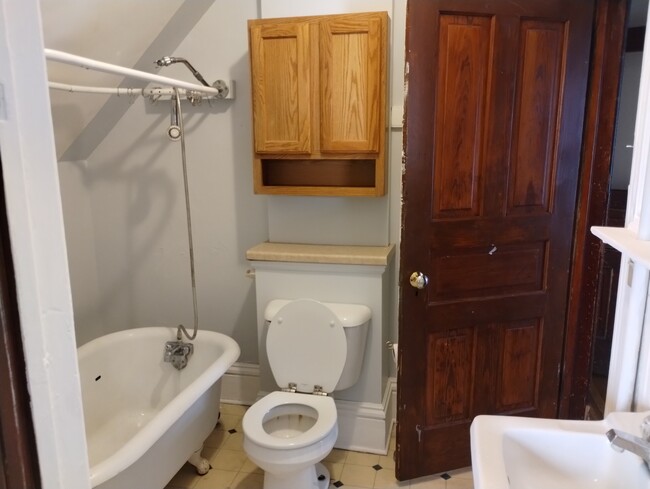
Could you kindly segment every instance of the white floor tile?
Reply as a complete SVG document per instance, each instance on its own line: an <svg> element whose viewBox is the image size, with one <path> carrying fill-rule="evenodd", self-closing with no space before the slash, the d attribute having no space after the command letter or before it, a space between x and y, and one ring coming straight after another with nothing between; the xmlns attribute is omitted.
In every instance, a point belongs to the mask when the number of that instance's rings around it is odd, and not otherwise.
<svg viewBox="0 0 650 489"><path fill-rule="evenodd" d="M363 453L350 451L347 456L345 463L355 465L361 465L371 467L379 463L380 456L376 454Z"/></svg>
<svg viewBox="0 0 650 489"><path fill-rule="evenodd" d="M347 486L348 485L367 488L373 488L376 472L372 467L348 464L346 463L343 468L341 475L340 481Z"/></svg>
<svg viewBox="0 0 650 489"><path fill-rule="evenodd" d="M263 485L264 477L262 474L250 473L244 473L240 472L233 481L231 485L231 489L263 489Z"/></svg>
<svg viewBox="0 0 650 489"><path fill-rule="evenodd" d="M239 472L244 465L247 459L245 452L237 450L233 450L221 449L209 458L211 466L216 469L230 471Z"/></svg>
<svg viewBox="0 0 650 489"><path fill-rule="evenodd" d="M439 474L427 476L411 480L409 486L412 489L446 489L446 481L441 478Z"/></svg>
<svg viewBox="0 0 650 489"><path fill-rule="evenodd" d="M192 489L228 489L238 473L233 471L226 471L212 468L207 474L202 477Z"/></svg>

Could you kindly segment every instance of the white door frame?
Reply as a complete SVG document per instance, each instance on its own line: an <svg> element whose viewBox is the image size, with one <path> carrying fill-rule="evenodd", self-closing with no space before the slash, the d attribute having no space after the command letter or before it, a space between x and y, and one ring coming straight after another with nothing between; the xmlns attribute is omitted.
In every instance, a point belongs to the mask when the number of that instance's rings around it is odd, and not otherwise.
<svg viewBox="0 0 650 489"><path fill-rule="evenodd" d="M42 489L90 489L90 484L76 348L71 295L56 156L55 151L38 0L0 0L0 146L13 262L15 270L18 304L30 399L41 479Z"/></svg>

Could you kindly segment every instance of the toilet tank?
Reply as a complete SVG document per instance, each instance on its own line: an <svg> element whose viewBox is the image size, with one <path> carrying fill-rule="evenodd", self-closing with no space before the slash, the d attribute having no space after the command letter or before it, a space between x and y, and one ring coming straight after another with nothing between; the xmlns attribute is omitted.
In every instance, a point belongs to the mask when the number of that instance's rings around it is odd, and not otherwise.
<svg viewBox="0 0 650 489"><path fill-rule="evenodd" d="M363 363L368 328L371 317L371 311L366 305L320 302L331 310L336 315L343 326L347 342L347 352L346 361L340 378L334 390L343 390L352 386L358 381ZM292 301L288 300L278 299L270 301L265 309L265 321L267 326L282 307Z"/></svg>

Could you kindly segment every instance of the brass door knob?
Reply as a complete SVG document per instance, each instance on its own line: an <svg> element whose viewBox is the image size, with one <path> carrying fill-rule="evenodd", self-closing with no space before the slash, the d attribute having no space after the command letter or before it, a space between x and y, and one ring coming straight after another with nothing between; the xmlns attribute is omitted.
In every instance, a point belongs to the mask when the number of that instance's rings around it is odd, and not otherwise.
<svg viewBox="0 0 650 489"><path fill-rule="evenodd" d="M415 288L421 290L427 286L429 280L427 276L421 272L413 272L410 276L410 285Z"/></svg>

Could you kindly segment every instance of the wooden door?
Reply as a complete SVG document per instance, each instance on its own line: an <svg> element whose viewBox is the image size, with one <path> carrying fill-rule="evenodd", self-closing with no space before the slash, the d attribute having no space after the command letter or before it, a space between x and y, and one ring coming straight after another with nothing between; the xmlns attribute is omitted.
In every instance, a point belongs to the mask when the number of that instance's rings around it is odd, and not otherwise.
<svg viewBox="0 0 650 489"><path fill-rule="evenodd" d="M21 331L14 271L11 250L4 185L0 160L0 489L40 489L41 485L35 437L32 420Z"/></svg>
<svg viewBox="0 0 650 489"><path fill-rule="evenodd" d="M387 30L387 14L381 12L348 16L324 17L320 22L320 67L321 152L326 153L342 152L347 153L378 153L381 133L385 129L379 125L382 121L381 112L385 106L380 100L386 93L383 82L386 78L385 54Z"/></svg>
<svg viewBox="0 0 650 489"><path fill-rule="evenodd" d="M311 120L312 116L312 90L310 26L307 22L265 23L258 21L249 21L249 25L253 102L254 142L256 152L261 154L270 153L309 154L312 150Z"/></svg>
<svg viewBox="0 0 650 489"><path fill-rule="evenodd" d="M484 413L553 417L557 414L574 217L592 27L593 1L533 0L518 3L507 0L409 0L407 18L407 97L403 221L401 253L397 458L397 477L402 480L470 465L469 428L474 416ZM428 276L428 285L420 291L409 286L409 276L417 271Z"/></svg>

